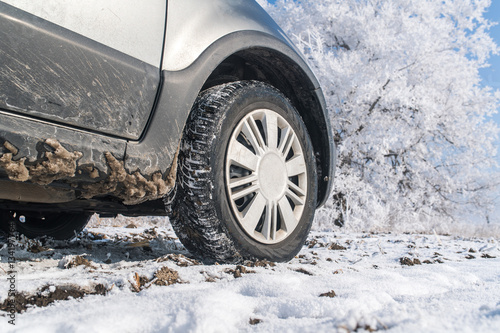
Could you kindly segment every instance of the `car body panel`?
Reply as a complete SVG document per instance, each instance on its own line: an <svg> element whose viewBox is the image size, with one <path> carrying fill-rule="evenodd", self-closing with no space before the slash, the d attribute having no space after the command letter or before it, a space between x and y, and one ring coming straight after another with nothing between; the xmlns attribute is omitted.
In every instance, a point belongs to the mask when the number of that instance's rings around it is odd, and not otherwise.
<svg viewBox="0 0 500 333"><path fill-rule="evenodd" d="M241 31L250 31L261 32L274 37L293 49L293 45L285 34L261 7L253 1L243 0L216 0L212 1L200 0L168 0L167 36L162 69L170 71L178 71L188 67L212 44L224 36Z"/></svg>
<svg viewBox="0 0 500 333"><path fill-rule="evenodd" d="M153 106L159 83L159 69L59 26L0 2L0 82L2 89L0 96L0 108L24 115L125 138L136 139L141 135Z"/></svg>

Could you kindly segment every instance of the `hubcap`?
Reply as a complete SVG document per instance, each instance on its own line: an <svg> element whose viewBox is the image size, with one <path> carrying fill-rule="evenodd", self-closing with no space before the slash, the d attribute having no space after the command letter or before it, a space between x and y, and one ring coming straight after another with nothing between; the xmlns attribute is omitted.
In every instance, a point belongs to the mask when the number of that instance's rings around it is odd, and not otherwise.
<svg viewBox="0 0 500 333"><path fill-rule="evenodd" d="M231 136L226 154L225 169L225 182L231 209L238 223L249 236L255 240L267 244L272 244L280 242L290 235L297 227L303 212L307 191L307 169L301 144L292 127L282 116L272 110L261 109L252 112L245 116L237 125Z"/></svg>

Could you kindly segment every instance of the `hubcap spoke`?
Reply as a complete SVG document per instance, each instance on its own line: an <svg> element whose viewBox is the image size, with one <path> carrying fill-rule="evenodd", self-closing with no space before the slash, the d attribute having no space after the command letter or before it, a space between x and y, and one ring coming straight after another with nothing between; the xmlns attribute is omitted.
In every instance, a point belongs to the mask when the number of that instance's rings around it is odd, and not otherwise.
<svg viewBox="0 0 500 333"><path fill-rule="evenodd" d="M302 174L306 172L306 168L305 161L302 155L296 155L286 163L287 174L289 178L290 177L296 176Z"/></svg>
<svg viewBox="0 0 500 333"><path fill-rule="evenodd" d="M270 201L268 201L266 205L266 213L264 219L264 223L262 229L262 234L266 239L270 240L274 240L275 238L277 223L277 208L275 203Z"/></svg>
<svg viewBox="0 0 500 333"><path fill-rule="evenodd" d="M251 115L248 119L249 126L257 140L258 144L258 148L262 151L264 151L266 146L266 144L264 138L263 138L261 133L255 120Z"/></svg>
<svg viewBox="0 0 500 333"><path fill-rule="evenodd" d="M259 160L257 155L253 154L249 149L239 142L235 140L232 144L228 154L228 158L235 164L251 171L255 171L257 167Z"/></svg>
<svg viewBox="0 0 500 333"><path fill-rule="evenodd" d="M252 186L246 187L238 191L232 193L231 198L233 201L237 200L254 193L258 191L259 190L259 186L258 185L254 185Z"/></svg>
<svg viewBox="0 0 500 333"><path fill-rule="evenodd" d="M289 202L286 197L283 197L279 202L278 204L280 211L282 219L283 228L287 231L293 231L297 225L297 220L293 212L293 210Z"/></svg>
<svg viewBox="0 0 500 333"><path fill-rule="evenodd" d="M304 205L304 200L292 191L289 189L287 189L286 193L286 197L287 196L292 200L295 205Z"/></svg>
<svg viewBox="0 0 500 333"><path fill-rule="evenodd" d="M229 187L232 189L233 189L237 187L248 185L250 185L255 181L257 180L257 176L254 174L248 176L236 178L231 179Z"/></svg>
<svg viewBox="0 0 500 333"><path fill-rule="evenodd" d="M305 196L306 194L304 190L290 181L288 181L288 185L291 190L295 192L298 196Z"/></svg>
<svg viewBox="0 0 500 333"><path fill-rule="evenodd" d="M291 130L292 131L290 127L285 127L287 128L282 129L281 136L280 144L278 148L279 153L280 151L286 158L286 154L284 153L285 147L286 147L288 143L288 139L290 135Z"/></svg>
<svg viewBox="0 0 500 333"><path fill-rule="evenodd" d="M246 208L243 213L242 224L244 228L249 234L253 234L261 218L267 203L265 199L262 194L258 193L249 204Z"/></svg>
<svg viewBox="0 0 500 333"><path fill-rule="evenodd" d="M265 115L264 123L265 121L265 126L267 142L267 147L272 149L277 148L278 134L278 123L277 114L273 113L269 113Z"/></svg>
<svg viewBox="0 0 500 333"><path fill-rule="evenodd" d="M291 149L293 143L296 138L291 128L290 127L290 132L287 138L284 143L285 143L284 145L283 156L287 157Z"/></svg>
<svg viewBox="0 0 500 333"><path fill-rule="evenodd" d="M242 129L242 131L245 136L249 141L251 145L257 153L259 156L263 151L263 143L261 139L257 139L256 135L260 135L260 133L252 128L253 127L249 121L250 120L246 120L243 124Z"/></svg>

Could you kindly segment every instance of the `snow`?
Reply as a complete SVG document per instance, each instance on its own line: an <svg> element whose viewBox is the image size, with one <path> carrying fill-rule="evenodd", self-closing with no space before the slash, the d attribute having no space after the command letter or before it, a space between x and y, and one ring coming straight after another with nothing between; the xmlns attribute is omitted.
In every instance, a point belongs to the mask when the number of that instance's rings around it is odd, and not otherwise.
<svg viewBox="0 0 500 333"><path fill-rule="evenodd" d="M32 332L35 327L38 332L255 332L343 332L377 330L395 332L497 332L500 325L500 251L497 238L465 238L441 235L348 233L340 230L329 232L313 232L297 257L290 262L262 267L245 267L241 277L235 277L236 265L199 265L192 261L167 224L158 223L156 229L142 227L132 228L105 226L98 227L93 223L77 239L70 242L50 242L43 244L45 251L34 253L27 250L26 243L20 242L16 250L17 291L33 294L43 287L73 285L88 288L100 283L111 289L105 296L89 295L82 298L57 301L45 307L32 307L16 316L15 326L9 324L5 311L0 314L0 332ZM180 283L164 286L152 285L136 293L131 286L136 273L151 280L158 269L165 266L178 272ZM0 238L0 271L4 282L8 268L6 238ZM78 255L88 259L91 266L63 267ZM421 265L407 266L400 263L402 257L421 260ZM0 285L0 303L5 300L8 290L7 283ZM347 250L330 250L332 244L343 246ZM333 290L336 297L318 297Z"/></svg>

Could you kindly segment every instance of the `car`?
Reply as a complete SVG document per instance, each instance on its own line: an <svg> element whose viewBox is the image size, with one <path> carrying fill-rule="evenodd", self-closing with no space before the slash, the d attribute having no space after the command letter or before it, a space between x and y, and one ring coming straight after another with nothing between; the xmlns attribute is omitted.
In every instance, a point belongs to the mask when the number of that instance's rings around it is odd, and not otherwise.
<svg viewBox="0 0 500 333"><path fill-rule="evenodd" d="M254 0L150 0L139 3L133 0L90 0L78 2L59 0L2 0L0 4L0 217L4 227L15 225L16 229L28 237L48 236L58 239L69 239L82 230L94 213L102 217L167 215L179 239L192 254L207 261L230 262L252 259L287 261L296 255L308 235L316 209L324 204L331 190L335 163L335 149L323 95L318 81L304 59L283 31Z"/></svg>

